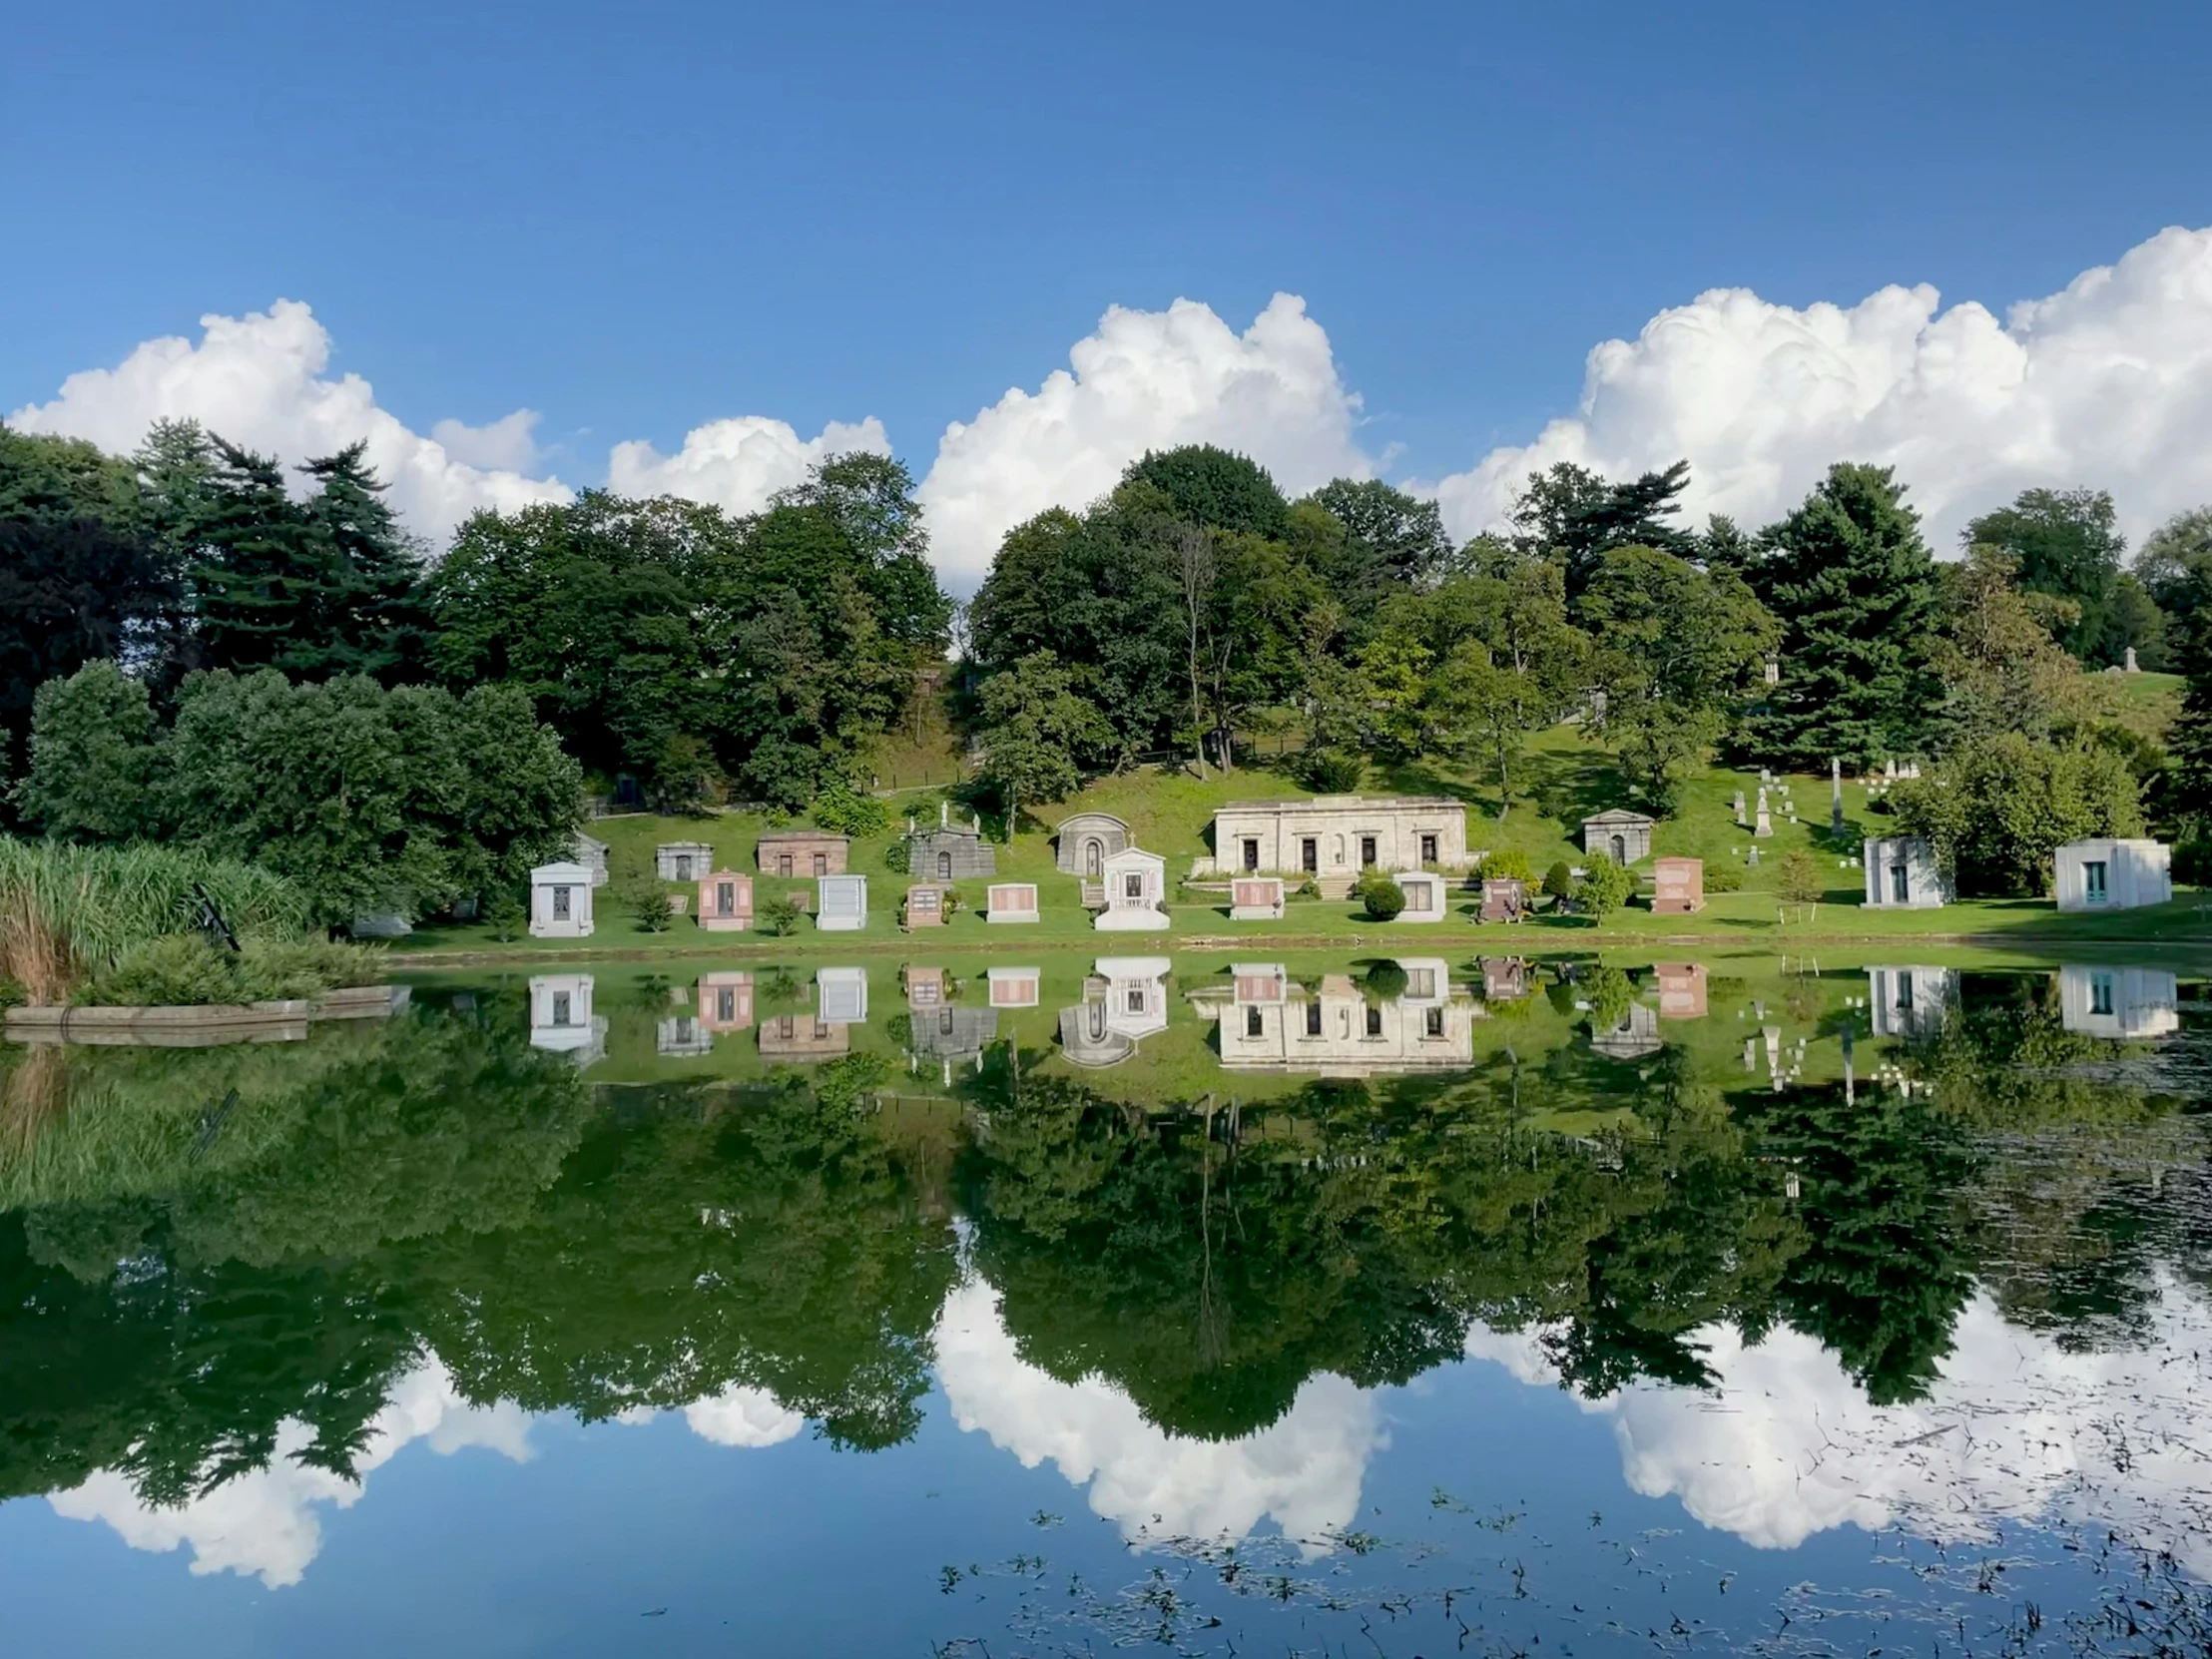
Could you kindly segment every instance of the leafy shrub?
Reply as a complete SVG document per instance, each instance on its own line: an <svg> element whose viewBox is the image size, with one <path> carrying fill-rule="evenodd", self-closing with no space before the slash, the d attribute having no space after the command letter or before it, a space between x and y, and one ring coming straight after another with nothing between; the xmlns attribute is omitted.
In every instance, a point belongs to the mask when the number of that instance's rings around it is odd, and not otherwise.
<svg viewBox="0 0 2212 1659"><path fill-rule="evenodd" d="M523 934L527 928L528 916L525 904L511 892L503 890L492 897L485 906L484 918L495 940L503 943L512 941Z"/></svg>
<svg viewBox="0 0 2212 1659"><path fill-rule="evenodd" d="M622 884L616 897L646 931L655 933L666 932L672 924L674 909L672 894L657 878L641 877L626 879Z"/></svg>
<svg viewBox="0 0 2212 1659"><path fill-rule="evenodd" d="M381 983L387 972L384 947L310 938L292 941L248 939L232 963L246 1000L312 999L332 989Z"/></svg>
<svg viewBox="0 0 2212 1659"><path fill-rule="evenodd" d="M1593 854L1574 895L1577 905L1593 917L1601 917L1622 906L1634 890L1635 878L1631 872L1604 854Z"/></svg>
<svg viewBox="0 0 2212 1659"><path fill-rule="evenodd" d="M1811 853L1802 848L1787 853L1780 865L1780 890L1784 898L1794 903L1809 904L1817 903L1824 895L1824 884L1817 864Z"/></svg>
<svg viewBox="0 0 2212 1659"><path fill-rule="evenodd" d="M1600 1034L1615 1030L1624 1022L1635 999L1635 986L1624 969L1607 964L1592 964L1578 975L1576 985L1590 1005L1589 1020L1592 1031Z"/></svg>
<svg viewBox="0 0 2212 1659"><path fill-rule="evenodd" d="M197 934L172 934L132 947L78 991L79 1000L99 1005L198 1005L227 1004L244 1000L226 954Z"/></svg>
<svg viewBox="0 0 2212 1659"><path fill-rule="evenodd" d="M1363 902L1369 919L1387 921L1396 918L1405 906L1403 889L1387 874L1379 870L1370 870L1359 882L1354 894Z"/></svg>
<svg viewBox="0 0 2212 1659"><path fill-rule="evenodd" d="M79 1002L111 1006L227 1005L276 1000L311 1000L336 987L374 983L382 976L382 950L321 940L247 940L236 953L196 932L167 935L133 947L78 991Z"/></svg>
<svg viewBox="0 0 2212 1659"><path fill-rule="evenodd" d="M757 977L756 983L759 1006L765 1011L786 1011L804 1005L806 986L790 967L778 966Z"/></svg>
<svg viewBox="0 0 2212 1659"><path fill-rule="evenodd" d="M818 828L857 838L879 835L889 828L892 819L886 805L855 790L850 784L840 780L830 783L817 795L809 814Z"/></svg>
<svg viewBox="0 0 2212 1659"><path fill-rule="evenodd" d="M1362 756L1342 751L1320 749L1302 752L1293 771L1297 781L1318 794L1342 794L1357 790L1364 778L1365 764Z"/></svg>
<svg viewBox="0 0 2212 1659"><path fill-rule="evenodd" d="M1738 891L1743 888L1745 879L1743 868L1735 864L1708 862L1705 868L1703 882L1706 894L1720 894Z"/></svg>
<svg viewBox="0 0 2212 1659"><path fill-rule="evenodd" d="M883 860L885 868L894 873L905 874L911 871L911 848L908 839L901 837L892 841L885 850Z"/></svg>
<svg viewBox="0 0 2212 1659"><path fill-rule="evenodd" d="M758 925L761 930L779 936L789 936L797 931L804 912L798 904L788 896L777 896L760 903L758 910Z"/></svg>
<svg viewBox="0 0 2212 1659"><path fill-rule="evenodd" d="M1556 899L1571 899L1575 892L1575 878L1570 864L1563 858L1553 863L1544 876L1541 890Z"/></svg>
<svg viewBox="0 0 2212 1659"><path fill-rule="evenodd" d="M1486 854L1481 861L1479 871L1480 877L1494 879L1517 879L1527 883L1534 878L1532 865L1526 853L1518 849L1500 849Z"/></svg>

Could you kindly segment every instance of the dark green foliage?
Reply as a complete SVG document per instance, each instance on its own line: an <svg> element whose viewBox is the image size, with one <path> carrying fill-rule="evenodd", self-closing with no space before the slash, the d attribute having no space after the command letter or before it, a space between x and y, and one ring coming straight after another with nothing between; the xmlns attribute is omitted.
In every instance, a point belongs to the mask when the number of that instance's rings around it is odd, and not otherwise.
<svg viewBox="0 0 2212 1659"><path fill-rule="evenodd" d="M2061 647L2093 668L2119 662L2126 646L2145 644L2150 622L2131 594L2120 592L2125 542L2117 528L2114 502L2105 491L2035 489L2024 490L2011 505L1971 520L1960 535L1964 546L1984 545L1999 548L2019 561L2019 581L2026 590L2053 596L2076 607L2072 621L2055 633Z"/></svg>
<svg viewBox="0 0 2212 1659"><path fill-rule="evenodd" d="M483 907L483 917L496 941L511 942L526 931L528 920L527 905L511 890L503 887L486 900Z"/></svg>
<svg viewBox="0 0 2212 1659"><path fill-rule="evenodd" d="M125 841L158 829L161 817L152 796L156 785L153 709L144 684L125 676L112 661L92 661L66 679L53 679L38 688L33 714L30 765L16 792L16 803L28 826L51 835L82 841Z"/></svg>
<svg viewBox="0 0 2212 1659"><path fill-rule="evenodd" d="M985 738L976 778L995 792L1010 830L1017 827L1022 805L1060 800L1079 786L1081 771L1106 763L1116 747L1110 721L1079 690L1077 680L1046 651L1025 657L985 681L977 703Z"/></svg>
<svg viewBox="0 0 2212 1659"><path fill-rule="evenodd" d="M422 564L379 497L383 486L363 464L363 443L307 462L301 469L317 486L305 502L290 499L279 462L213 437L211 466L201 481L192 517L176 529L188 542L201 657L211 667L241 670L275 667L293 677L313 680L362 673L391 683L421 662L423 618L416 590Z"/></svg>
<svg viewBox="0 0 2212 1659"><path fill-rule="evenodd" d="M1434 500L1421 501L1379 480L1338 479L1303 499L1327 512L1343 527L1345 556L1326 576L1337 594L1377 594L1390 587L1419 585L1433 578L1451 558L1452 545L1442 526L1440 508Z"/></svg>
<svg viewBox="0 0 2212 1659"><path fill-rule="evenodd" d="M1298 755L1294 771L1297 781L1318 794L1344 794L1358 790L1365 774L1365 762L1360 755L1330 749L1309 749Z"/></svg>
<svg viewBox="0 0 2212 1659"><path fill-rule="evenodd" d="M362 911L391 908L416 916L464 895L522 884L530 867L566 851L581 812L581 777L518 692L491 685L457 698L434 688L383 689L362 677L295 686L272 669L244 678L220 673L193 676L182 689L175 729L149 738L144 697L110 670L96 665L52 695L34 735L28 806L60 833L152 835L264 866L293 878L309 893L317 921L343 925ZM137 795L110 803L95 793L104 783L142 779Z"/></svg>
<svg viewBox="0 0 2212 1659"><path fill-rule="evenodd" d="M1929 665L1939 597L1936 569L1902 485L1888 468L1839 463L1800 508L1766 533L1767 555L1752 568L1751 584L1782 625L1780 683L1750 721L1751 746L1759 755L1809 769L1825 769L1832 756L1856 766L1919 750L1939 691Z"/></svg>
<svg viewBox="0 0 2212 1659"><path fill-rule="evenodd" d="M1575 879L1570 864L1563 858L1553 863L1544 875L1541 891L1557 899L1569 899L1574 895Z"/></svg>
<svg viewBox="0 0 2212 1659"><path fill-rule="evenodd" d="M2017 733L2001 733L1962 748L1923 778L1899 784L1891 801L1901 832L1930 836L1962 896L2039 895L2048 889L2055 847L2066 841L2090 836L2139 834L2143 830L2137 782L2120 753L2099 744L2043 744Z"/></svg>
<svg viewBox="0 0 2212 1659"><path fill-rule="evenodd" d="M862 794L841 780L832 783L817 796L807 815L815 825L825 830L858 838L880 835L891 827L891 813L887 804Z"/></svg>
<svg viewBox="0 0 2212 1659"><path fill-rule="evenodd" d="M1624 905L1636 889L1634 873L1601 852L1589 855L1584 874L1575 887L1574 898L1577 909L1599 919Z"/></svg>
<svg viewBox="0 0 2212 1659"><path fill-rule="evenodd" d="M1267 470L1248 457L1206 443L1147 453L1123 471L1122 485L1147 485L1164 496L1173 514L1184 522L1267 539L1281 539L1286 531L1288 504Z"/></svg>
<svg viewBox="0 0 2212 1659"><path fill-rule="evenodd" d="M1695 539L1671 522L1689 478L1688 461L1680 461L1661 472L1650 472L1624 484L1612 484L1588 469L1564 461L1530 478L1512 513L1516 543L1525 551L1558 559L1564 568L1566 596L1577 599L1596 573L1603 555L1612 548L1635 545L1684 555L1694 550Z"/></svg>
<svg viewBox="0 0 2212 1659"><path fill-rule="evenodd" d="M190 659L182 562L139 527L131 468L80 441L28 436L0 427L0 775L21 774L35 693L48 680L67 677L90 660L126 660L166 683Z"/></svg>
<svg viewBox="0 0 2212 1659"><path fill-rule="evenodd" d="M1364 990L1368 999L1380 1003L1392 1002L1405 994L1409 981L1406 972L1397 961L1389 959L1380 959L1369 964L1364 975Z"/></svg>
<svg viewBox="0 0 2212 1659"><path fill-rule="evenodd" d="M788 896L780 894L761 901L758 906L757 915L760 930L779 936L788 936L797 932L805 912Z"/></svg>
<svg viewBox="0 0 2212 1659"><path fill-rule="evenodd" d="M666 499L640 503L592 491L571 505L471 518L430 583L436 671L451 685L503 682L520 687L588 769L639 776L651 802L688 809L705 799L710 759L733 778L742 797L799 812L830 782L845 778L906 706L916 673L942 653L950 607L930 573L918 516L904 469L878 457L845 455L821 464L808 483L780 496L766 513L734 521L712 507Z"/></svg>

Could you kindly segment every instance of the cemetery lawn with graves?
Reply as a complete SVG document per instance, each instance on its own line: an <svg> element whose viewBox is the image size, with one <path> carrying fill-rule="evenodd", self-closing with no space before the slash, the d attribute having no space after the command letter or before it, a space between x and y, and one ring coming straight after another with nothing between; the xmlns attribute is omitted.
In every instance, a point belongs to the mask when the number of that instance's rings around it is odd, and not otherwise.
<svg viewBox="0 0 2212 1659"><path fill-rule="evenodd" d="M851 839L847 871L867 876L867 923L857 932L818 932L810 916L791 934L703 931L688 912L650 931L619 896L653 875L655 845L679 840L712 844L716 867L754 876L756 914L776 894L810 888L812 880L779 878L759 870L754 847L762 832L806 825L733 810L700 816L619 815L591 821L587 831L608 844L609 882L594 891L594 933L587 939L498 938L488 923L426 923L392 951L395 966L528 957L767 956L930 948L1017 953L1043 945L1084 946L1102 954L1143 953L1204 941L1273 946L1364 944L1413 950L1478 942L1485 952L1505 954L1640 945L1707 948L1754 944L1767 949L1905 938L2040 949L2063 943L2212 945L2212 909L2194 889L2159 907L2063 917L2049 898L1969 899L1923 911L1863 907L1862 838L1889 832L1894 822L1864 782L1844 781L1845 835L1831 836L1828 777L1788 776L1768 791L1774 834L1758 839L1732 816L1737 791L1755 811L1759 774L1714 767L1686 781L1677 811L1656 827L1653 854L1699 857L1706 865L1706 908L1688 917L1650 912L1650 860L1637 865L1639 896L1601 919L1540 909L1519 924L1476 923L1476 893L1454 886L1442 923L1377 922L1356 899L1290 898L1281 921L1231 921L1226 886L1208 892L1186 880L1193 859L1209 855L1212 815L1226 803L1312 794L1269 764L1199 777L1191 767L1150 767L1098 779L1069 800L1025 812L1013 841L996 843L997 880L1035 882L1039 908L1034 923L988 923L984 876L950 882L958 905L941 926L905 932L898 917L911 876L888 865L910 813L921 827L935 825L944 791L908 791L883 798L896 817L886 832ZM1605 752L1565 725L1540 736L1525 754L1513 804L1500 821L1496 781L1426 764L1371 767L1358 794L1455 797L1466 805L1468 855L1518 852L1539 882L1556 861L1580 865L1579 821L1613 807L1640 810ZM1129 824L1133 843L1167 859L1168 931L1099 933L1081 904L1078 878L1055 867L1051 827L1080 810L1111 813ZM1799 850L1811 857L1826 891L1815 905L1782 898L1783 860ZM695 905L697 887L657 883ZM1727 870L1741 877L1741 890L1720 892ZM2149 686L2146 708L2173 689Z"/></svg>

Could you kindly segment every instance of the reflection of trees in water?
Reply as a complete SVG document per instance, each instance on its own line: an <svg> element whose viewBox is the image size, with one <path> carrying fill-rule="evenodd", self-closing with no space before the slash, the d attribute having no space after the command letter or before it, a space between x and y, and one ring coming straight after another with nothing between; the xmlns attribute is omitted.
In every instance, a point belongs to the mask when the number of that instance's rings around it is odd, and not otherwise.
<svg viewBox="0 0 2212 1659"><path fill-rule="evenodd" d="M1233 1436L1280 1418L1311 1375L1399 1382L1459 1354L1470 1326L1537 1331L1568 1385L1594 1396L1647 1377L1695 1386L1712 1381L1697 1334L1727 1324L1755 1339L1781 1322L1820 1338L1878 1401L1913 1397L1933 1378L1972 1284L1990 1283L2010 1316L2086 1347L2138 1333L2161 1273L2212 1279L2205 1125L2139 1084L2082 1069L2091 1054L2031 984L1969 981L1955 1018L1899 1054L1922 1090L1716 1087L1680 1045L1628 1064L1571 1039L1523 1056L1507 1046L1466 1074L1366 1084L1322 1081L1255 1107L1221 1095L1134 1109L998 1046L953 1109L894 1128L879 1061L859 1055L774 1084L593 1095L564 1060L527 1048L521 1011L494 998L276 1048L47 1053L26 1132L0 1161L0 1494L47 1490L117 1466L160 1502L266 1460L287 1417L313 1426L312 1461L347 1469L394 1378L433 1351L469 1397L602 1417L632 1406L678 1406L737 1384L766 1389L843 1444L885 1446L913 1432L930 1366L929 1332L958 1268L939 1172L952 1159L974 1253L1023 1357L1059 1379L1106 1378L1169 1430ZM1576 1138L1531 1129L1533 1115L1616 1126Z"/></svg>
<svg viewBox="0 0 2212 1659"><path fill-rule="evenodd" d="M69 1111L40 1138L34 1163L4 1172L19 1206L0 1227L0 1495L67 1487L100 1466L123 1470L149 1502L176 1502L268 1459L287 1417L316 1431L304 1460L348 1472L392 1382L433 1348L480 1404L501 1396L598 1417L632 1404L681 1404L733 1382L761 1383L849 1443L882 1444L911 1432L927 1374L926 1336L955 1269L948 1225L922 1217L856 1100L862 1061L713 1109L696 1101L602 1114L570 1065L527 1046L516 1010L489 1008L476 1020L422 1013L335 1044L201 1051L165 1091L141 1089L140 1060L86 1057Z"/></svg>
<svg viewBox="0 0 2212 1659"><path fill-rule="evenodd" d="M927 1213L855 1091L882 1080L875 1060L857 1057L735 1096L654 1098L601 1118L523 1222L486 1236L444 1235L407 1254L426 1293L423 1334L472 1399L513 1398L532 1410L572 1409L589 1421L635 1406L680 1406L736 1383L764 1387L840 1443L879 1448L912 1434L928 1380L928 1332L958 1270L949 1223Z"/></svg>

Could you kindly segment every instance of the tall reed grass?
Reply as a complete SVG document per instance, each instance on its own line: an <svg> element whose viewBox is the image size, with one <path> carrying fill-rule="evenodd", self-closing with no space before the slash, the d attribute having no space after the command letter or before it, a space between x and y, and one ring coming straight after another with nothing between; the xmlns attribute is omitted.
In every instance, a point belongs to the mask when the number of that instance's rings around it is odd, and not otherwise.
<svg viewBox="0 0 2212 1659"><path fill-rule="evenodd" d="M202 888L240 937L297 939L306 925L310 909L305 893L284 878L256 866L153 845L95 846L0 837L0 977L14 980L32 1005L66 1004L77 984L115 963L127 950L164 935L191 931L200 925Z"/></svg>

